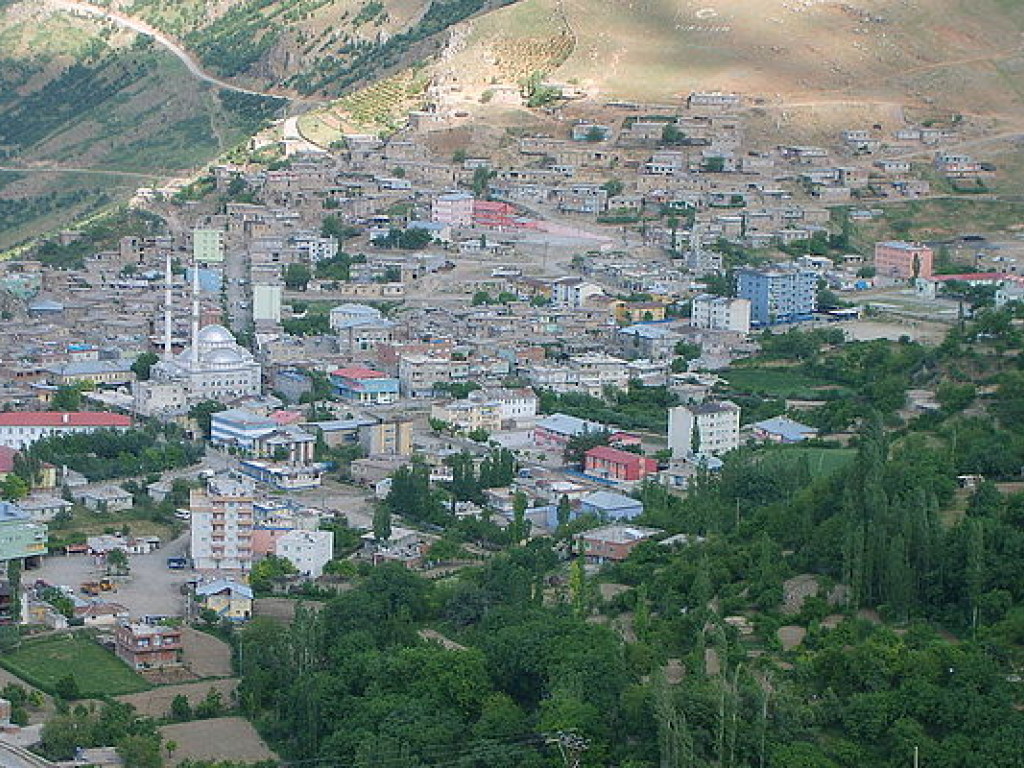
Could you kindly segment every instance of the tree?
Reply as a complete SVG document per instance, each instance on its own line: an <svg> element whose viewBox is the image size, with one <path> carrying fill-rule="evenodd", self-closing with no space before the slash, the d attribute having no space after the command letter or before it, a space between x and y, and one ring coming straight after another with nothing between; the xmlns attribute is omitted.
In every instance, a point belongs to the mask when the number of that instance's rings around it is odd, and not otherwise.
<svg viewBox="0 0 1024 768"><path fill-rule="evenodd" d="M556 514L557 524L560 529L569 523L571 516L571 504L568 495L564 494L560 497L557 507Z"/></svg>
<svg viewBox="0 0 1024 768"><path fill-rule="evenodd" d="M74 676L70 674L67 674L58 679L54 686L54 691L55 695L64 700L72 700L80 698L80 692L78 684Z"/></svg>
<svg viewBox="0 0 1024 768"><path fill-rule="evenodd" d="M16 501L27 495L30 489L24 479L12 472L4 477L0 482L0 498L9 501Z"/></svg>
<svg viewBox="0 0 1024 768"><path fill-rule="evenodd" d="M132 365L131 369L139 381L144 381L149 380L152 366L159 361L159 356L153 352L146 351L138 355Z"/></svg>
<svg viewBox="0 0 1024 768"><path fill-rule="evenodd" d="M124 550L120 548L116 548L109 551L106 556L106 561L108 570L115 574L122 575L127 573L130 569L128 557Z"/></svg>
<svg viewBox="0 0 1024 768"><path fill-rule="evenodd" d="M125 768L161 768L162 764L160 745L161 737L157 735L143 735L128 735L121 739L116 746L117 753L122 760Z"/></svg>
<svg viewBox="0 0 1024 768"><path fill-rule="evenodd" d="M226 410L226 406L216 401L210 400L206 400L198 403L191 408L189 412L190 417L195 420L204 437L209 440L211 433L212 414Z"/></svg>
<svg viewBox="0 0 1024 768"><path fill-rule="evenodd" d="M601 187L607 194L609 198L621 195L624 189L624 185L621 180L612 178L608 180L601 185Z"/></svg>
<svg viewBox="0 0 1024 768"><path fill-rule="evenodd" d="M267 593L271 591L275 583L282 582L298 571L292 562L287 559L271 554L255 564L250 572L250 584L255 592ZM198 715L198 707L196 713Z"/></svg>
<svg viewBox="0 0 1024 768"><path fill-rule="evenodd" d="M77 386L60 386L53 396L50 405L50 410L57 411L75 411L80 410L82 402L82 390Z"/></svg>
<svg viewBox="0 0 1024 768"><path fill-rule="evenodd" d="M286 288L290 290L294 290L305 291L312 275L309 267L302 263L292 263L287 265L283 277Z"/></svg>
<svg viewBox="0 0 1024 768"><path fill-rule="evenodd" d="M375 540L379 543L389 541L392 535L391 518L391 512L385 505L381 504L375 509L372 520L372 527Z"/></svg>
<svg viewBox="0 0 1024 768"><path fill-rule="evenodd" d="M170 718L175 721L181 722L191 720L193 715L192 708L187 697L182 694L176 694L171 702Z"/></svg>

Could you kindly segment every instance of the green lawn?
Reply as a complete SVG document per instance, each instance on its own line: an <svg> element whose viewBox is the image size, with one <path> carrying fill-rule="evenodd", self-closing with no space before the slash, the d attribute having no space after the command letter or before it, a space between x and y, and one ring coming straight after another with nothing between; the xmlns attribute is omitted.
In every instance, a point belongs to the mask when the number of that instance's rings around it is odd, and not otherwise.
<svg viewBox="0 0 1024 768"><path fill-rule="evenodd" d="M728 381L731 388L746 394L757 394L773 398L808 399L826 399L842 394L843 390L823 381L807 376L796 369L784 367L764 367L750 368L736 367L725 372L721 375Z"/></svg>
<svg viewBox="0 0 1024 768"><path fill-rule="evenodd" d="M133 693L149 690L152 686L113 654L98 644L88 634L78 633L70 637L61 635L23 643L19 649L0 656L0 664L27 682L52 693L58 680L70 673L75 679L83 698Z"/></svg>

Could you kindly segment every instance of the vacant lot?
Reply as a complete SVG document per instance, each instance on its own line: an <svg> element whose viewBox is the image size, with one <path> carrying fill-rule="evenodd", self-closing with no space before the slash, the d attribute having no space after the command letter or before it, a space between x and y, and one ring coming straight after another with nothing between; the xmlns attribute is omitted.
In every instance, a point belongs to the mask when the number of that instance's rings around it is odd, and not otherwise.
<svg viewBox="0 0 1024 768"><path fill-rule="evenodd" d="M52 694L57 681L69 674L73 676L84 698L139 692L150 689L150 685L109 651L100 646L86 633L56 635L24 643L17 651L4 654L0 661L5 667L28 682Z"/></svg>
<svg viewBox="0 0 1024 768"><path fill-rule="evenodd" d="M251 724L241 717L226 717L164 726L159 729L166 741L173 741L178 745L169 764L177 765L185 759L202 760L222 760L245 761L273 760L278 758L263 741Z"/></svg>
<svg viewBox="0 0 1024 768"><path fill-rule="evenodd" d="M795 461L806 457L812 477L820 477L830 475L853 460L857 453L857 449L847 448L825 448L792 446L779 449L773 454L786 456Z"/></svg>

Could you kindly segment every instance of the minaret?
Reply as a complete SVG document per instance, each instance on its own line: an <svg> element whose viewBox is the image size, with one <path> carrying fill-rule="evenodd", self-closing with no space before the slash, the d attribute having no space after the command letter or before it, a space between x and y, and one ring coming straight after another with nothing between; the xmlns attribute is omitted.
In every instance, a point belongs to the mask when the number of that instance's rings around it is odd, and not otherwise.
<svg viewBox="0 0 1024 768"><path fill-rule="evenodd" d="M198 344L200 316L199 285L199 266L197 261L193 261L192 290L191 344L191 359L193 370L198 366L199 356L199 348Z"/></svg>
<svg viewBox="0 0 1024 768"><path fill-rule="evenodd" d="M173 277L171 252L167 251L165 262L165 289L164 312L164 325L163 354L165 360L170 360L172 355L172 281Z"/></svg>

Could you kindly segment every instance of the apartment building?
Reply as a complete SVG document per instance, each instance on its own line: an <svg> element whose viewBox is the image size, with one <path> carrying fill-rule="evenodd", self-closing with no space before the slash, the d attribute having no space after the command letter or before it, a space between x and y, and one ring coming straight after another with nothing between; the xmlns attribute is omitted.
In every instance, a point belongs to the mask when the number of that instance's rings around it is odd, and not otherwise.
<svg viewBox="0 0 1024 768"><path fill-rule="evenodd" d="M673 458L685 458L697 455L719 455L739 447L740 407L730 401L713 401L703 403L677 406L670 409L668 434L669 444Z"/></svg>
<svg viewBox="0 0 1024 768"><path fill-rule="evenodd" d="M742 269L737 272L737 297L750 301L750 325L761 326L811 319L817 307L816 295L818 276L814 271L795 267L782 267L774 269Z"/></svg>
<svg viewBox="0 0 1024 768"><path fill-rule="evenodd" d="M900 241L877 242L874 251L874 260L877 277L899 280L908 280L916 278L929 279L933 276L933 250L924 244Z"/></svg>
<svg viewBox="0 0 1024 768"><path fill-rule="evenodd" d="M252 482L246 479L222 474L210 478L205 489L193 490L190 495L191 528L190 549L194 568L198 570L216 570L247 571L251 569L253 556L252 547L254 487Z"/></svg>
<svg viewBox="0 0 1024 768"><path fill-rule="evenodd" d="M749 333L751 316L751 303L748 299L723 297L709 294L701 294L694 298L692 304L691 323L695 328L736 332L745 334Z"/></svg>

